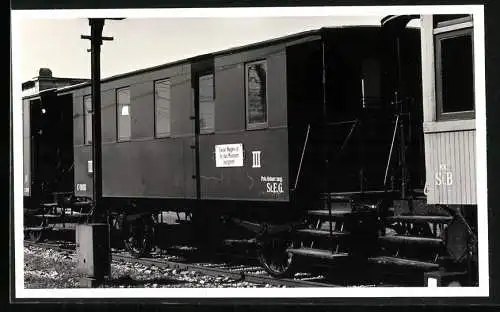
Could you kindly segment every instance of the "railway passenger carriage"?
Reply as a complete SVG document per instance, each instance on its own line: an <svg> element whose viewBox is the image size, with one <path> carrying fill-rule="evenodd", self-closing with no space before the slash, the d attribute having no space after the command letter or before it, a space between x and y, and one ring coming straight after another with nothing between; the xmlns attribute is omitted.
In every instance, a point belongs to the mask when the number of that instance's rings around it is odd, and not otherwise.
<svg viewBox="0 0 500 312"><path fill-rule="evenodd" d="M443 271L460 283L474 284L474 244L476 224L474 122L471 37L473 22L469 16L389 16L382 21L383 27L352 27L324 28L103 79L101 84L103 205L129 250L138 256L146 254L154 242L168 239L156 229L157 215L169 210L189 214L194 236L205 243L211 238L226 239L236 234L238 242L256 241L262 266L276 277L289 276L307 260L315 259L314 265L343 266L337 273L354 266L383 265L395 271L418 272L441 278ZM63 126L66 131L52 131L48 135L71 160L73 176L64 184L72 194L72 198L52 203L46 197L44 207L83 206L92 203L92 109L90 83L84 82L39 93L43 103L59 103L64 106L64 120L72 120L72 126ZM25 126L41 127L28 119L40 108L24 98ZM420 31L405 26L414 18L421 18ZM46 225L37 223L26 228L35 233ZM75 214L75 220L92 213L90 208ZM245 228L248 232L235 234L233 224ZM25 154L33 155L33 148L25 140ZM25 173L31 168L25 155ZM55 186L44 191L48 194L57 191ZM73 143L68 145L68 135L72 135Z"/></svg>
<svg viewBox="0 0 500 312"><path fill-rule="evenodd" d="M317 191L321 189L321 159L314 160L314 152L321 152L321 148L309 142L323 135L323 110L326 105L328 122L340 122L336 129L332 125L332 144L337 144L348 135L352 121L361 110L363 91L369 105L380 105L382 98L381 32L378 28L340 28L319 30L188 60L183 63L176 63L105 79L102 86L103 146L103 193L106 198L195 199L222 201L216 205L235 205L231 201L241 201L241 204L271 206L276 202L290 203L290 193L313 184ZM91 145L87 141L90 115L83 112L85 100L90 100L90 86L65 91L74 93L75 173L76 196L92 196ZM338 186L344 186L343 191L355 191L360 189L358 173L349 173ZM350 159L344 165L360 166L355 159ZM328 89L323 93L323 69ZM372 189L381 186L370 180ZM377 153L376 147L371 149L372 156Z"/></svg>
<svg viewBox="0 0 500 312"><path fill-rule="evenodd" d="M422 40L424 53L423 72L425 76L423 80L424 106L424 133L427 153L426 162L428 184L427 202L433 204L456 205L477 205L475 179L476 175L475 126L473 42L473 20L469 17L462 17L445 20L431 16L423 16Z"/></svg>

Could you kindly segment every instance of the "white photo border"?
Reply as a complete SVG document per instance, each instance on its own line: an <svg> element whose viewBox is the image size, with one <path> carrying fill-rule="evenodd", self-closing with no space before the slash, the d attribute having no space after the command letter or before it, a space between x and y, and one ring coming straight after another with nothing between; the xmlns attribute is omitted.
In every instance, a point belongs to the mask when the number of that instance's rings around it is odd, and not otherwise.
<svg viewBox="0 0 500 312"><path fill-rule="evenodd" d="M222 298L235 297L239 298L272 297L292 298L359 297L373 298L398 297L489 297L488 224L487 193L486 119L485 74L484 5L435 5L433 6L390 6L332 7L294 7L248 8L138 9L68 10L11 10L12 24L12 90L13 99L12 108L13 130L14 204L15 292L16 298L152 298ZM90 289L24 289L23 219L23 167L22 162L23 158L22 117L20 67L19 27L23 21L34 18L45 19L104 18L180 18L207 17L218 18L279 17L302 17L396 15L402 14L472 14L474 22L474 51L476 118L477 187L478 227L479 287L461 287L435 288L417 287L323 288L231 288L227 289L217 288L196 288L114 289L110 288Z"/></svg>

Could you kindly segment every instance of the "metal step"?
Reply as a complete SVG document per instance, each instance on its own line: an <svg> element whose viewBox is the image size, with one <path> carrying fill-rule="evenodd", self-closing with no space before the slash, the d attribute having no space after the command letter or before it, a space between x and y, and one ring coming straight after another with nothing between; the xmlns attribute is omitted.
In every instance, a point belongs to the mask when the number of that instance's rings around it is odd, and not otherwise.
<svg viewBox="0 0 500 312"><path fill-rule="evenodd" d="M429 216L417 215L414 215L410 216L391 216L384 219L388 222L407 222L422 223L426 222L437 223L448 223L452 221L454 217L448 216Z"/></svg>
<svg viewBox="0 0 500 312"><path fill-rule="evenodd" d="M333 196L341 196L350 198L357 197L374 195L378 195L386 193L389 194L396 192L395 190L386 190L388 191L382 190L367 190L363 192L358 191L346 192L331 192L330 195Z"/></svg>
<svg viewBox="0 0 500 312"><path fill-rule="evenodd" d="M425 190L423 189L415 189L414 188L413 193L415 196L424 198L425 197L426 199Z"/></svg>
<svg viewBox="0 0 500 312"><path fill-rule="evenodd" d="M55 197L61 198L62 197L67 196L71 196L74 194L71 192L54 192L51 194Z"/></svg>
<svg viewBox="0 0 500 312"><path fill-rule="evenodd" d="M39 215L34 215L34 217L43 218L52 219L59 218L62 216L58 214L57 215L53 214L37 214Z"/></svg>
<svg viewBox="0 0 500 312"><path fill-rule="evenodd" d="M38 214L33 216L38 217L55 218L60 217L82 217L90 215L90 213L86 213L74 212L73 213L59 214Z"/></svg>
<svg viewBox="0 0 500 312"><path fill-rule="evenodd" d="M24 231L41 231L47 228L42 227L24 227Z"/></svg>
<svg viewBox="0 0 500 312"><path fill-rule="evenodd" d="M85 217L90 215L90 213L83 213L72 211L74 212L66 212L64 216L67 217Z"/></svg>
<svg viewBox="0 0 500 312"><path fill-rule="evenodd" d="M54 220L61 221L75 221L83 219L89 216L91 214L87 213L78 213L74 212L73 214L64 214L66 215L58 214L42 214L34 215L33 217L44 219L49 219L52 223Z"/></svg>
<svg viewBox="0 0 500 312"><path fill-rule="evenodd" d="M332 251L328 250L319 249L307 248L300 248L296 249L287 249L287 252L294 254L294 255L310 257L328 260L334 260L347 257L349 255L346 253L332 253Z"/></svg>
<svg viewBox="0 0 500 312"><path fill-rule="evenodd" d="M225 245L253 245L257 243L257 240L254 238L250 239L225 239L224 242Z"/></svg>
<svg viewBox="0 0 500 312"><path fill-rule="evenodd" d="M34 232L45 231L56 231L54 232L60 231L58 232L65 231L74 231L76 228L76 226L73 226L69 225L65 227L60 226L56 227L48 226L50 227L30 227L24 228L24 231L30 231Z"/></svg>
<svg viewBox="0 0 500 312"><path fill-rule="evenodd" d="M336 210L345 211L352 211L352 204L349 202L330 202L330 205L328 205L328 203L325 199L322 204L321 209L328 210L330 207L332 211L338 211Z"/></svg>
<svg viewBox="0 0 500 312"><path fill-rule="evenodd" d="M332 217L335 218L340 218L345 217L352 213L350 210L332 210L331 213ZM329 211L327 210L311 210L307 211L308 216L309 215L312 216L327 217L328 219L329 215Z"/></svg>
<svg viewBox="0 0 500 312"><path fill-rule="evenodd" d="M439 268L439 264L414 260L395 257L381 256L377 257L368 258L369 262L382 265L393 265L403 267L408 267L421 269L426 270L431 270Z"/></svg>
<svg viewBox="0 0 500 312"><path fill-rule="evenodd" d="M349 202L351 201L351 197L350 196L342 195L338 195L334 193L330 193L330 200L333 202ZM321 199L327 199L328 197L328 193L321 193L320 196Z"/></svg>
<svg viewBox="0 0 500 312"><path fill-rule="evenodd" d="M27 227L24 228L24 231L30 231L34 232L45 231L56 231L54 232L61 231L73 231L77 228L75 223L67 223L63 226L62 224L55 224L44 227L39 226Z"/></svg>
<svg viewBox="0 0 500 312"><path fill-rule="evenodd" d="M47 208L51 208L56 207L59 205L56 203L43 203L42 206Z"/></svg>
<svg viewBox="0 0 500 312"><path fill-rule="evenodd" d="M439 238L433 238L413 236L397 235L395 235L391 236L380 236L378 240L384 243L405 244L411 244L430 245L434 245L438 246L442 244L443 244L443 240Z"/></svg>
<svg viewBox="0 0 500 312"><path fill-rule="evenodd" d="M90 206L94 203L91 201L75 201L77 202L73 202L73 206Z"/></svg>
<svg viewBox="0 0 500 312"><path fill-rule="evenodd" d="M52 226L50 226L50 230L55 231L73 231L76 229L76 225L78 224L72 223L65 223L64 225L62 224L56 224Z"/></svg>
<svg viewBox="0 0 500 312"><path fill-rule="evenodd" d="M350 233L344 232L333 231L331 236L329 231L322 230L306 229L300 229L295 232L302 235L307 235L321 237L327 238L331 237L332 238L336 238L346 236Z"/></svg>

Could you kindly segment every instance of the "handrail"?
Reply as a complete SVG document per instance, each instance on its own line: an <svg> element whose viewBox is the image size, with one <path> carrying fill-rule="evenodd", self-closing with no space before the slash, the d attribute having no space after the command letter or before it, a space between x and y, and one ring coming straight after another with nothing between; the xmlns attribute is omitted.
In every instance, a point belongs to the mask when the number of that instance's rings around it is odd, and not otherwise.
<svg viewBox="0 0 500 312"><path fill-rule="evenodd" d="M399 113L396 117L396 120L393 133L393 137L392 140L389 154L386 167L384 178L384 188L386 185L387 181L387 177L390 164L392 157L393 150L395 138L396 137L399 121Z"/></svg>
<svg viewBox="0 0 500 312"><path fill-rule="evenodd" d="M307 146L310 130L310 124L308 124L306 135L303 148L302 151L301 158L299 164L298 170L294 186L294 189L296 189L298 184L299 177L301 172L302 165L306 147Z"/></svg>
<svg viewBox="0 0 500 312"><path fill-rule="evenodd" d="M356 119L351 127L350 131L343 143L338 153L338 155L337 159L340 159L342 152L350 139L355 130L357 125L358 125L360 120ZM330 237L333 236L332 215L331 198L331 194L328 190L327 201L327 203L329 215L329 231Z"/></svg>
<svg viewBox="0 0 500 312"><path fill-rule="evenodd" d="M354 122L349 133L343 143L339 151L339 159L340 157L340 156L347 143L350 139L356 127L359 123L359 120L357 119L352 122Z"/></svg>

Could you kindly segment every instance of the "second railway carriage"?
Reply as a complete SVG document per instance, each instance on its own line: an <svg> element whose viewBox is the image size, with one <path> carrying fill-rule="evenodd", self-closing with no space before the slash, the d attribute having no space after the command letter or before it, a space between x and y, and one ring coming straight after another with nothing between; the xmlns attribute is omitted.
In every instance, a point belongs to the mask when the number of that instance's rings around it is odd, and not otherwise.
<svg viewBox="0 0 500 312"><path fill-rule="evenodd" d="M23 144L24 150L23 157L23 193L26 203L25 208L35 209L39 200L50 200L47 196L53 192L64 191L72 193L72 147L73 134L71 130L72 118L72 109L62 97L58 97L54 90L70 85L86 82L88 80L82 79L53 77L51 71L46 68L39 69L39 75L31 80L23 83L22 87L23 97ZM54 126L59 124L60 128Z"/></svg>
<svg viewBox="0 0 500 312"><path fill-rule="evenodd" d="M23 191L25 214L25 224L33 229L29 234L31 238L36 240L42 238L40 228L46 224L45 218L30 218L46 211L57 210L57 200L73 196L73 134L72 127L73 121L72 114L71 97L60 97L57 90L66 86L86 82L86 79L64 78L53 77L51 71L46 68L41 68L38 76L22 84L23 98Z"/></svg>
<svg viewBox="0 0 500 312"><path fill-rule="evenodd" d="M182 212L189 220L195 238L205 244L230 238L235 242L257 242L262 266L274 276L290 276L298 266L311 263L322 265L358 265L353 271L383 265L395 272L419 272L438 279L445 275L466 284L474 284L475 246L474 130L473 99L468 90L473 80L455 71L460 67L469 73L472 67L455 66L455 50L471 41L472 21L468 16L421 16L421 31L406 27L407 23L418 16L390 16L383 20L382 27L352 27L324 28L103 79L101 83L103 206L128 249L137 256L146 254L154 242L169 240L169 232L160 232L155 224L166 211ZM83 83L51 91L51 95L72 108L73 120L73 203L84 204L92 197L92 108L90 83ZM460 61L471 57L471 45L460 51ZM352 276L353 270L336 270ZM248 231L234 231L234 224ZM457 97L453 89L465 93Z"/></svg>

